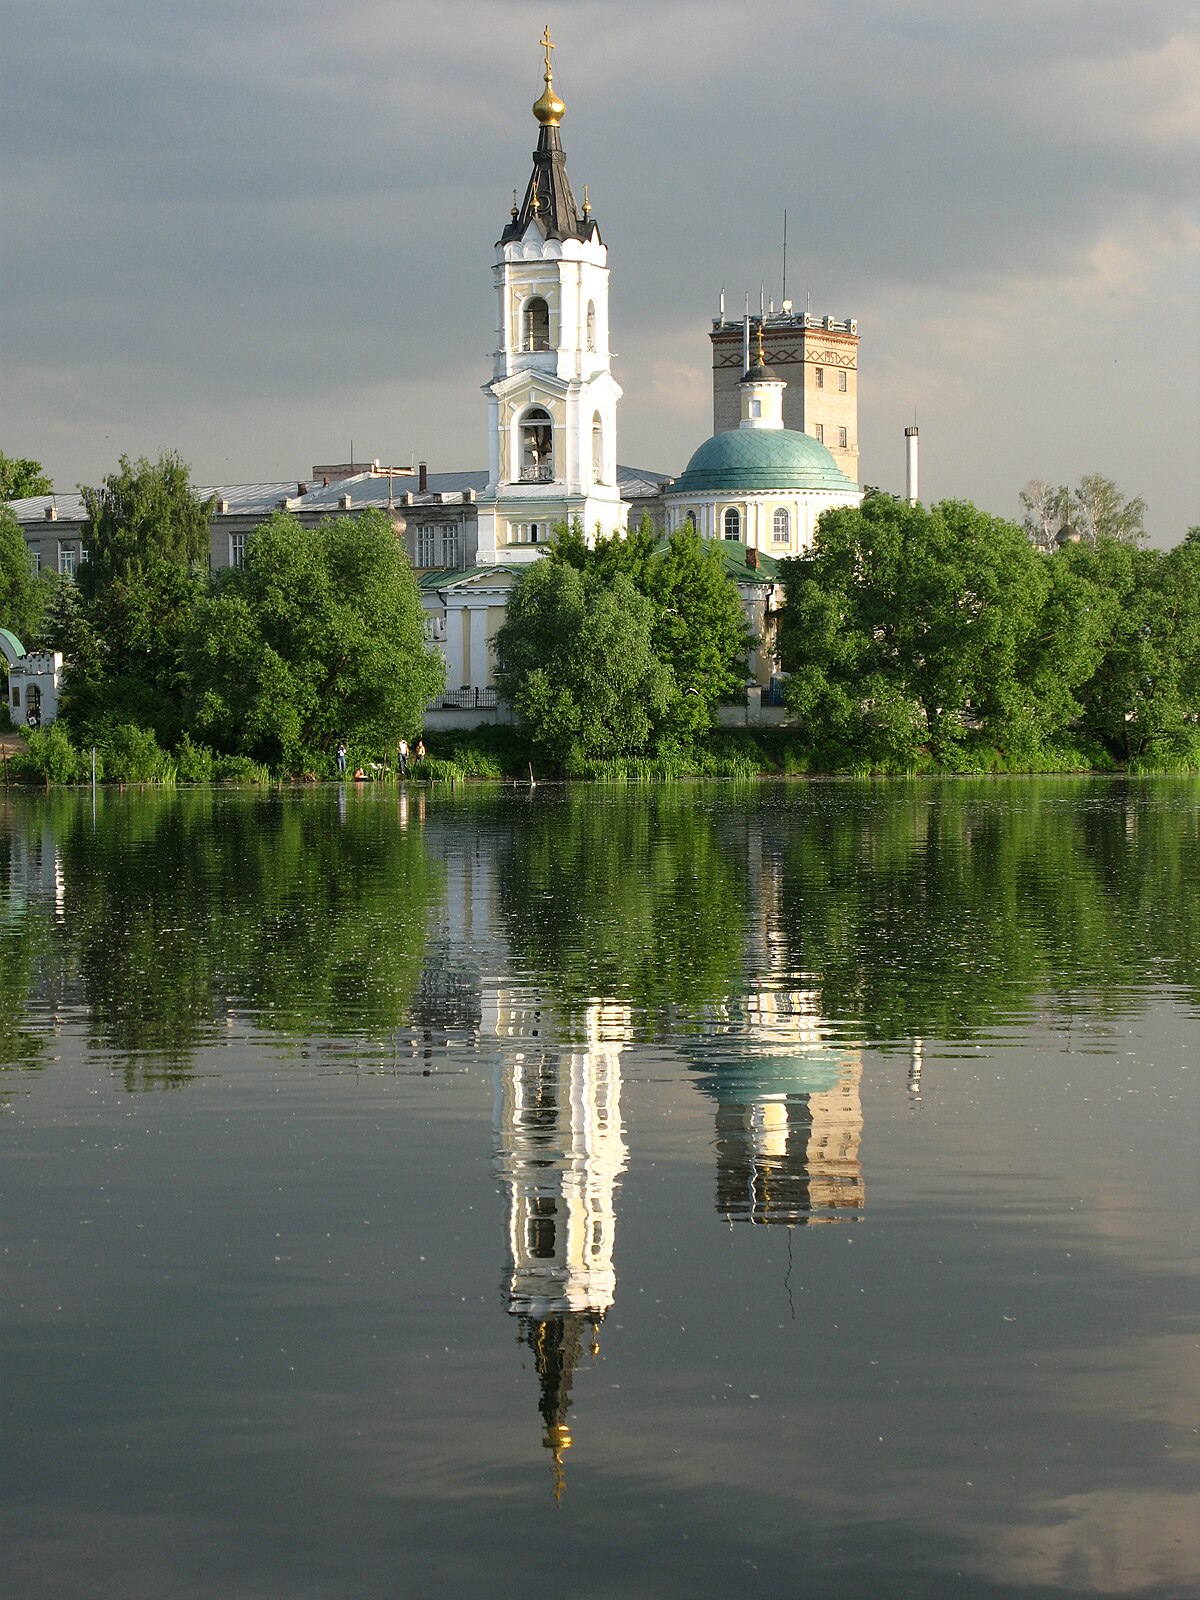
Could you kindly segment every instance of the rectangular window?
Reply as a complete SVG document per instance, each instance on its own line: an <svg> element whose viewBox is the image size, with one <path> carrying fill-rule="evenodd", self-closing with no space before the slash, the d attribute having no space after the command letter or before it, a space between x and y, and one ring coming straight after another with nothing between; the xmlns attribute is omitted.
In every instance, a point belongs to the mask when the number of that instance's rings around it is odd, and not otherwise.
<svg viewBox="0 0 1200 1600"><path fill-rule="evenodd" d="M846 370L839 370L838 379L838 387L840 392L847 392L848 380Z"/></svg>
<svg viewBox="0 0 1200 1600"><path fill-rule="evenodd" d="M822 389L824 385L824 375L822 366L815 367L815 386Z"/></svg>
<svg viewBox="0 0 1200 1600"><path fill-rule="evenodd" d="M416 565L420 568L433 568L437 563L436 551L438 530L436 525L419 525L417 529L416 551Z"/></svg>
<svg viewBox="0 0 1200 1600"><path fill-rule="evenodd" d="M246 545L246 532L239 532L229 534L229 566L239 568L244 566Z"/></svg>
<svg viewBox="0 0 1200 1600"><path fill-rule="evenodd" d="M30 548L28 552L29 566L31 576L36 578L40 575L41 565L41 553L39 548Z"/></svg>
<svg viewBox="0 0 1200 1600"><path fill-rule="evenodd" d="M68 578L73 578L75 573L77 556L75 545L60 542L58 546L58 570L61 577Z"/></svg>
<svg viewBox="0 0 1200 1600"><path fill-rule="evenodd" d="M20 690L19 686L13 686L12 691L12 704L14 708L19 708L21 703Z"/></svg>
<svg viewBox="0 0 1200 1600"><path fill-rule="evenodd" d="M455 527L447 527L442 530L442 565L448 567L456 567L459 563L459 530Z"/></svg>
<svg viewBox="0 0 1200 1600"><path fill-rule="evenodd" d="M817 442L824 443L824 431L823 424L817 423L815 426L815 437Z"/></svg>
<svg viewBox="0 0 1200 1600"><path fill-rule="evenodd" d="M848 444L848 431L846 427L841 427L839 430L839 447L845 449Z"/></svg>

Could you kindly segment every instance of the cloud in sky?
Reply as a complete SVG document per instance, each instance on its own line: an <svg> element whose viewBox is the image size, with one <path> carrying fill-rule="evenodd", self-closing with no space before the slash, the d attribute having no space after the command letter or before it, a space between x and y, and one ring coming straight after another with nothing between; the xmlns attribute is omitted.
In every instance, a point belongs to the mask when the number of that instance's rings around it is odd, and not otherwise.
<svg viewBox="0 0 1200 1600"><path fill-rule="evenodd" d="M1146 498L1155 542L1172 543L1200 514L1200 315L1197 308L1200 28L1191 4L1152 0L1136 8L1109 0L860 1L840 9L752 0L738 11L697 0L646 7L627 0L578 0L551 13L569 167L578 190L586 179L610 254L622 460L677 473L710 425L707 330L720 291L780 296L782 211L788 210L788 295L859 322L863 479L900 488L903 425L919 412L926 493L965 495L1009 515L1028 476L1067 480L1098 469ZM179 447L202 480L288 477L349 448L463 468L486 461L484 402L494 321L489 265L512 191L527 179L544 12L522 3L227 2L168 9L145 0L9 0L0 51L6 176L0 449L43 458L62 487L99 478L120 453Z"/></svg>

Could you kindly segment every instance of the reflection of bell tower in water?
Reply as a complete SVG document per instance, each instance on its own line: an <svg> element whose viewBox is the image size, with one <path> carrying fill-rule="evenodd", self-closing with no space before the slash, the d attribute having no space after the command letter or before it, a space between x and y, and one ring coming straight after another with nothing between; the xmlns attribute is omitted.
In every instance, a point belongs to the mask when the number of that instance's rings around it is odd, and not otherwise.
<svg viewBox="0 0 1200 1600"><path fill-rule="evenodd" d="M574 1374L584 1350L598 1354L600 1325L614 1298L615 1187L626 1157L620 1114L620 1051L629 1036L626 1007L596 1004L587 1009L577 1041L558 1043L537 991L490 991L484 990L482 1029L499 1040L494 1122L497 1167L508 1194L508 1251L504 1287L508 1311L518 1318L521 1339L532 1352L539 1382L544 1446L553 1452L556 1499L564 1486L563 1454L572 1442L568 1418Z"/></svg>

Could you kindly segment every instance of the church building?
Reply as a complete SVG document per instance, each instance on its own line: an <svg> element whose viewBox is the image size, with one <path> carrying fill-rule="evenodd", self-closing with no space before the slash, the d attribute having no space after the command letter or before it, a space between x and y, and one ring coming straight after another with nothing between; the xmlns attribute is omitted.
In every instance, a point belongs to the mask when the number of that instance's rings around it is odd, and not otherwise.
<svg viewBox="0 0 1200 1600"><path fill-rule="evenodd" d="M494 642L518 571L541 556L556 524L578 521L587 540L623 532L645 512L664 533L691 524L705 538L719 541L759 647L751 655L751 676L765 688L773 680L774 618L782 599L773 563L811 548L818 517L828 508L858 504L857 323L769 310L734 324L721 315L712 326L714 435L698 447L679 480L617 464L617 407L622 392L611 371L608 254L585 186L580 204L569 179L560 131L566 107L554 87L549 29L543 34L543 90L531 108L538 130L529 179L501 229L491 269L495 295L494 351L486 395L487 469L452 472L354 462L314 468L310 480L212 487L198 492L213 499L211 566L240 566L256 525L278 509L311 523L376 507L386 511L418 577L430 644L446 659L446 692L429 709L459 721L496 711ZM34 564L70 577L85 554L86 509L79 495L50 495L12 503Z"/></svg>

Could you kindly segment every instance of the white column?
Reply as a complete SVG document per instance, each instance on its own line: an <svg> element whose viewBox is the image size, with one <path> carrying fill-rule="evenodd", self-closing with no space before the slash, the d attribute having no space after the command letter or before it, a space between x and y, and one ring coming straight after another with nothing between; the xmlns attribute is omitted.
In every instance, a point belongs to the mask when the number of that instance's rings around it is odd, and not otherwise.
<svg viewBox="0 0 1200 1600"><path fill-rule="evenodd" d="M487 613L485 607L477 606L469 609L470 649L470 668L469 683L473 689L487 688L490 679L487 634Z"/></svg>
<svg viewBox="0 0 1200 1600"><path fill-rule="evenodd" d="M452 603L448 600L446 615L446 634L444 650L447 665L446 678L446 691L455 691L461 687L464 681L462 614L461 608L457 607L452 608Z"/></svg>
<svg viewBox="0 0 1200 1600"><path fill-rule="evenodd" d="M918 429L916 425L905 428L906 450L906 498L909 504L916 504L919 498L918 471Z"/></svg>

